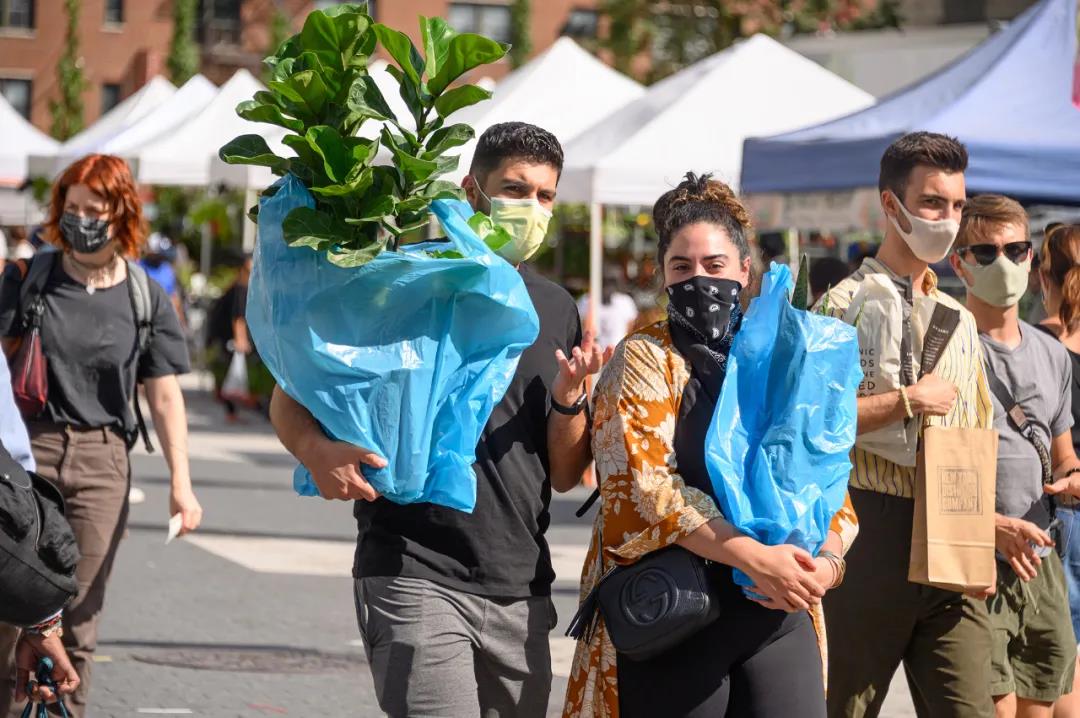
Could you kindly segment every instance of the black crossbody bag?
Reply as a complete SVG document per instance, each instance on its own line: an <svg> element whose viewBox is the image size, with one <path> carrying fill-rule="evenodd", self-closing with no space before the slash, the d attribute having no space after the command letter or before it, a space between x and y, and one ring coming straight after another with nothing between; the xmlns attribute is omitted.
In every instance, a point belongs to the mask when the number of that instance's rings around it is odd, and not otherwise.
<svg viewBox="0 0 1080 718"><path fill-rule="evenodd" d="M995 396L1005 409L1008 419L1020 433L1035 449L1039 457L1042 473L1042 484L1047 485L1053 483L1052 462L1049 450L1035 431L1032 423L1022 408L1002 381L994 373L989 362L985 362L984 367L989 387ZM1022 518L1038 525L1043 516L1037 515L1043 511L1049 516L1048 532L1055 543L1055 549L1059 557L1063 556L1064 546L1060 538L1061 521L1057 516L1057 502L1054 496L1044 493L1044 500L1038 503Z"/></svg>

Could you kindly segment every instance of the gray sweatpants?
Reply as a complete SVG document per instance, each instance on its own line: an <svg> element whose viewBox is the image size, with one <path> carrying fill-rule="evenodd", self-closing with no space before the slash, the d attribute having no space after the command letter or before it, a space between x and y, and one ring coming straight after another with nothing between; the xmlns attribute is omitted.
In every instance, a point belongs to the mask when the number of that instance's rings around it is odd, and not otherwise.
<svg viewBox="0 0 1080 718"><path fill-rule="evenodd" d="M476 718L542 718L546 714L552 678L548 635L557 622L551 598L494 599L460 592L423 579L396 577L368 577L354 581L358 623L369 661L380 707L391 718Z"/></svg>

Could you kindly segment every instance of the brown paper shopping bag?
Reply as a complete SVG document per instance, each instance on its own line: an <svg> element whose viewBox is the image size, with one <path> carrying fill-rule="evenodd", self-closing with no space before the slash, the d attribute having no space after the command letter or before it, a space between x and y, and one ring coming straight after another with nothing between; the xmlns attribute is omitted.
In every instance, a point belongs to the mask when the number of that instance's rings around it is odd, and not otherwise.
<svg viewBox="0 0 1080 718"><path fill-rule="evenodd" d="M981 591L996 584L994 516L998 433L990 429L925 427L917 464L914 517L908 579L914 582L960 592Z"/></svg>

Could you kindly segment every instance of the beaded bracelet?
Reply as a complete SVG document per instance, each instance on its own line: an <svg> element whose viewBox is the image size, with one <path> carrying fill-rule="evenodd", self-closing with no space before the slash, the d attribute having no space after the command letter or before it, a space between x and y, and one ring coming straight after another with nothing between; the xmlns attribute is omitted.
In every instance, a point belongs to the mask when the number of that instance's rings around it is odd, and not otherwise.
<svg viewBox="0 0 1080 718"><path fill-rule="evenodd" d="M55 634L62 634L62 611L60 611L49 618L35 625L26 628L25 632L30 634L37 635L44 637L49 637Z"/></svg>
<svg viewBox="0 0 1080 718"><path fill-rule="evenodd" d="M910 419L914 418L914 415L907 392L905 387L900 386L899 391L904 407L906 419Z"/></svg>

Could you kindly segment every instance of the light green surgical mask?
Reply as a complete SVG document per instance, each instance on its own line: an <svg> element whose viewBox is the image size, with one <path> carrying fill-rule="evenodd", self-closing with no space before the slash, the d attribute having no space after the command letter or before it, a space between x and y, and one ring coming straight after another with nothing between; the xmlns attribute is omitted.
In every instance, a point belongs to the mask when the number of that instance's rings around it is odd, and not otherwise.
<svg viewBox="0 0 1080 718"><path fill-rule="evenodd" d="M968 291L988 304L999 307L1010 307L1017 304L1027 290L1032 261L1029 259L1020 264L1015 263L1001 253L991 265L982 266L977 263L972 264L962 261L963 266L971 274L973 282L969 284L964 280Z"/></svg>
<svg viewBox="0 0 1080 718"><path fill-rule="evenodd" d="M480 188L480 183L476 182L477 191L491 204L490 217L494 223L507 231L513 239L497 250L497 254L511 264L516 265L530 258L537 253L544 243L552 213L544 207L535 199L488 198Z"/></svg>

